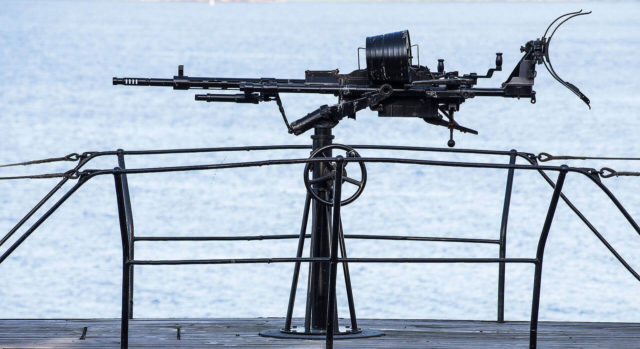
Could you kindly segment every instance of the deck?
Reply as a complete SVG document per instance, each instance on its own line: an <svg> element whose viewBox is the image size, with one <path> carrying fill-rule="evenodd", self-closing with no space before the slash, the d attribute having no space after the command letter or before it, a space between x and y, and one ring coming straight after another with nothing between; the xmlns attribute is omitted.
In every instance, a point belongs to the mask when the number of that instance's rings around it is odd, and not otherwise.
<svg viewBox="0 0 640 349"><path fill-rule="evenodd" d="M526 348L528 344L528 322L508 322L501 324L489 321L427 320L394 320L364 319L359 322L362 327L383 330L386 336L376 338L335 341L335 348ZM130 322L130 348L191 348L214 347L247 348L324 348L324 341L298 340L288 340L260 337L257 333L263 330L282 326L284 320L280 318L259 318L255 319L137 319ZM12 319L0 321L0 348L119 348L119 319ZM539 348L640 348L640 324L632 323L541 322L539 326ZM178 339L178 328L180 328L180 339Z"/></svg>

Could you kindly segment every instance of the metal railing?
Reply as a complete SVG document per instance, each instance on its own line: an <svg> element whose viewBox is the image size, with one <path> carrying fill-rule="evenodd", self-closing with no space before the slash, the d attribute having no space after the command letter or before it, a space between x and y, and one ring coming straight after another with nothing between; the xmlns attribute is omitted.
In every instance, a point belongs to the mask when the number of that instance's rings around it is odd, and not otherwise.
<svg viewBox="0 0 640 349"><path fill-rule="evenodd" d="M275 146L261 146L163 150L87 152L80 155L78 164L61 179L50 192L11 229L0 241L1 247L58 191L70 180L76 180L75 184L69 189L49 208L18 238L0 255L0 264L9 256L71 196L92 178L104 175L112 175L114 179L122 244L122 286L121 347L128 348L129 319L133 318L133 282L135 265L238 264L265 263L295 263L298 272L301 263L328 263L330 267L327 314L335 313L337 264L345 266L349 263L495 263L499 265L497 322L504 322L505 263L526 263L535 265L529 339L531 349L536 347L541 282L544 251L557 206L560 199L577 215L626 269L640 282L640 276L607 241L602 235L562 192L567 174L574 173L587 177L608 196L636 232L640 235L640 228L620 202L601 181L595 169L563 166L540 166L534 154L514 151L501 151L392 146L358 145L352 148L362 149L458 153L484 155L507 156L510 162L504 164L492 163L449 161L383 157L360 157L356 158L330 157L283 159L168 167L137 168L126 169L125 156L164 154L310 149L310 146L279 145ZM305 218L299 235L204 236L186 237L171 236L153 237L135 236L127 175L150 173L220 170L226 169L303 164L329 161L338 166L334 173L332 195L333 205L330 234L330 257L303 257L300 243L296 257L275 258L209 259L181 260L139 260L134 258L134 244L139 241L226 241L249 240L298 239L302 242L307 236ZM406 164L411 165L498 169L507 170L507 176L499 239L482 239L445 237L342 234L341 221L341 202L344 167L348 162ZM538 242L535 258L506 258L506 245L508 218L515 170L537 171L552 188L553 192ZM415 241L435 241L492 244L499 244L499 258L348 258L344 251L344 238ZM81 170L90 161L101 156L117 156L118 168ZM334 331L326 330L326 348L333 348ZM291 326L292 301L290 301L285 327ZM327 329L335 329L334 316L327 316ZM558 172L557 180L552 180L545 171ZM297 281L296 271L291 292L294 298ZM351 311L352 326L357 327L355 312ZM526 160L528 164L515 164L518 157ZM306 212L312 198L307 193ZM342 256L337 255L339 243L342 248ZM350 301L350 311L354 307Z"/></svg>

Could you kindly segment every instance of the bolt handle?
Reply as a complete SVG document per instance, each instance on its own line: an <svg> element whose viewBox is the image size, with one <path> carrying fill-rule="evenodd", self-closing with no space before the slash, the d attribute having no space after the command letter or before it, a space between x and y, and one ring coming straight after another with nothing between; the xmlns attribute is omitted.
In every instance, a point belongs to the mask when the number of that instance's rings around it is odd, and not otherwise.
<svg viewBox="0 0 640 349"><path fill-rule="evenodd" d="M438 64L437 69L439 73L443 73L444 71L444 59L438 59Z"/></svg>

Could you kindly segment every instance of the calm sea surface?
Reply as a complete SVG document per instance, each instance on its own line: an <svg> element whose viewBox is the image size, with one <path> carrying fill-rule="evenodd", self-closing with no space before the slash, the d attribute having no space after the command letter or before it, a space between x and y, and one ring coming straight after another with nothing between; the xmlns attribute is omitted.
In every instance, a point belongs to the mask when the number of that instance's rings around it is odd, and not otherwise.
<svg viewBox="0 0 640 349"><path fill-rule="evenodd" d="M560 14L582 8L594 14L575 19L556 32L550 55L558 74L580 87L592 100L591 111L540 67L536 82L537 102L478 97L463 104L456 120L479 131L480 135L455 135L459 147L582 155L640 156L640 62L640 2L481 2L216 3L109 1L28 1L4 0L0 12L0 164L87 151L310 143L309 135L288 135L275 104L243 105L194 103L192 91L111 86L113 76L172 77L183 63L186 75L203 76L302 78L306 69L336 69L347 72L357 68L357 47L364 46L365 37L409 28L414 43L420 44L420 61L434 69L438 58L444 58L447 70L484 73L494 62L495 52L504 52L504 70L482 86L499 87L520 57L519 46L541 35L550 21ZM113 181L105 175L89 181L0 266L0 317L119 317L121 250ZM305 196L301 165L129 177L137 236L297 234ZM359 200L343 209L344 230L349 234L384 234L498 238L506 171L370 164L368 185ZM232 317L285 316L293 265L135 267L135 317ZM540 315L542 320L640 321L640 283L627 272L564 203L560 204L546 250ZM495 319L498 269L496 265L352 265L351 270L357 310L360 317ZM379 118L371 111L362 111L356 121L346 119L335 129L336 143L445 146L449 131L412 119ZM507 257L533 257L551 193L549 186L534 172L516 173L507 247ZM595 185L577 174L568 175L565 192L630 264L640 270L640 238ZM136 259L173 258L289 257L295 255L296 241L272 242L138 243ZM349 257L498 257L498 247L461 244L372 241L348 241ZM5 233L57 182L53 180L0 181L0 233ZM126 160L129 167L167 166L309 156L307 150L266 153L133 157ZM530 309L533 266L507 266L506 319L528 319ZM634 216L640 218L640 179L627 177L603 180ZM285 96L283 100L291 120L335 99L321 96ZM362 151L364 156L409 156L427 159L508 162L506 158ZM1 170L0 176L68 170L72 164L67 163ZM574 161L570 165L640 171L639 162ZM87 167L113 169L116 160L105 156ZM343 285L339 284L339 310L347 309ZM294 315L303 316L304 298L299 297ZM306 267L297 294L305 294Z"/></svg>

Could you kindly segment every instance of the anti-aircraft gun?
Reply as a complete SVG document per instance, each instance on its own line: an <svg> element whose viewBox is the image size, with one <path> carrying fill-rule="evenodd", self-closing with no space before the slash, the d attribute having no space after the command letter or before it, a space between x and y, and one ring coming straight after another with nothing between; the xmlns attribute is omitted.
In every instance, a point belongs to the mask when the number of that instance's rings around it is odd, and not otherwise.
<svg viewBox="0 0 640 349"><path fill-rule="evenodd" d="M445 71L443 59L438 60L437 71L432 71L426 66L420 65L418 51L418 63L414 65L410 38L408 30L366 38L366 68L341 75L338 70L306 71L304 79L192 77L184 75L183 66L179 66L177 75L170 79L144 78L113 78L113 85L154 86L172 87L177 90L198 89L225 90L236 90L242 92L237 94L195 94L195 100L213 102L257 103L268 101L276 101L289 133L299 135L314 127L323 124L333 127L344 117L355 118L357 112L366 108L377 111L379 116L392 117L418 117L431 124L447 127L450 131L449 147L454 147L453 130L477 135L477 131L460 125L454 118L454 114L467 99L477 97L529 98L532 104L536 102L536 93L533 89L537 64L543 64L555 79L579 97L589 106L590 101L576 86L560 78L553 68L549 58L549 45L557 29L571 18L591 13L580 10L560 16L551 23L541 38L527 42L520 50L524 54L504 83L498 88L474 88L479 79L492 78L494 71L502 71L502 53L496 53L495 67L489 69L484 76L473 73L461 75L456 71ZM338 103L330 106L325 105L289 124L280 97L280 93L301 93L330 94L338 97Z"/></svg>

